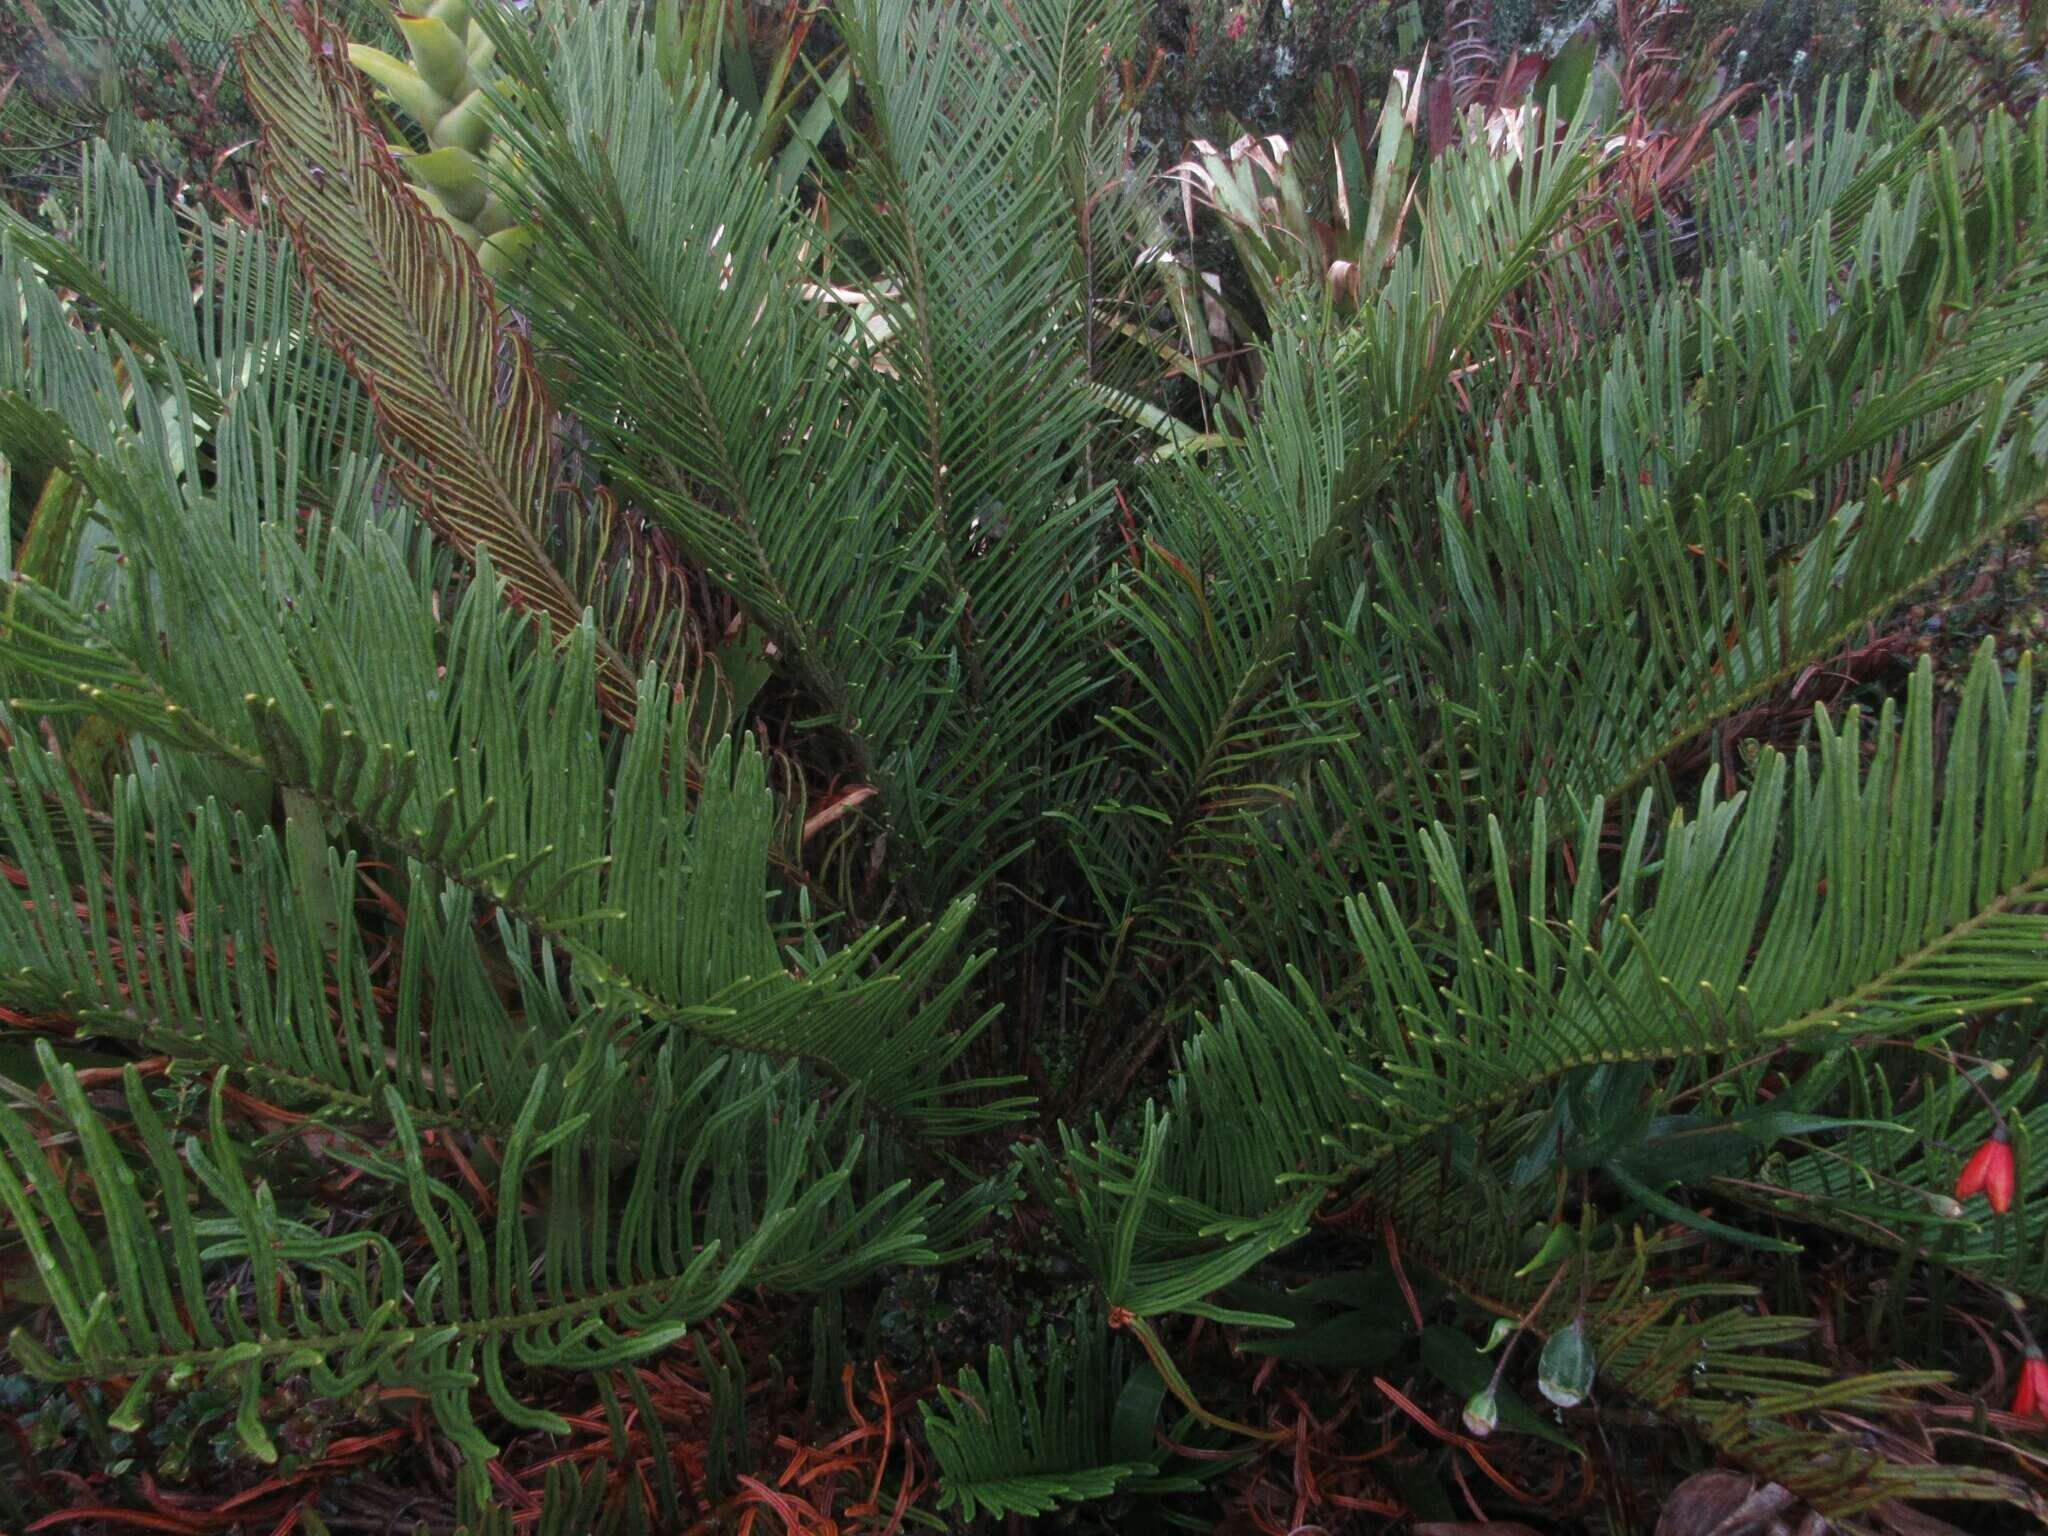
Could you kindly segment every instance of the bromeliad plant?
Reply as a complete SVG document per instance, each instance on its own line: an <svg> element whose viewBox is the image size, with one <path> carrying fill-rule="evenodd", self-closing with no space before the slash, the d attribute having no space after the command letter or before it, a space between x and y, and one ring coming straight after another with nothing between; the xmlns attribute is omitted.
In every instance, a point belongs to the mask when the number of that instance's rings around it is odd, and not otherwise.
<svg viewBox="0 0 2048 1536"><path fill-rule="evenodd" d="M1985 1359L1938 1314L1974 1304L2017 1360L2048 1273L2038 995L2048 979L2048 774L2030 661L1994 655L1811 722L1789 752L1756 746L1734 723L1797 710L1816 672L1916 589L2008 536L2048 489L2048 114L1937 131L1872 90L1758 114L1617 220L1612 136L1552 93L1429 157L1377 153L1371 228L1343 286L1320 259L1267 269L1256 388L1187 377L1155 183L1129 160L1110 70L1138 32L1123 0L849 0L795 160L657 14L614 0L529 14L474 8L459 62L418 18L420 78L493 64L459 99L484 209L527 238L500 291L396 164L344 39L316 14L255 0L241 65L262 128L260 231L181 214L108 150L88 152L64 232L10 216L0 263L0 429L13 568L0 618L0 1010L14 1036L0 1118L13 1357L113 1479L186 1421L264 1465L273 1518L327 1522L334 1481L375 1451L388 1483L459 1465L441 1522L573 1530L821 1514L856 1445L876 1457L840 1528L1036 1517L1085 1501L1114 1528L1207 1527L1227 1495L1266 1519L1270 1453L1351 1469L1331 1512L1429 1515L1474 1466L1525 1521L1569 1503L1542 1460L1665 1426L1847 1530L1919 1498L2042 1509L2001 1417L1943 1385ZM885 1372L871 1417L851 1370L911 1316L914 1275L964 1264L1002 1295L985 1366L936 1325L896 1353L900 1370L959 1372L908 1439ZM1877 1255L1889 1288L1858 1344L1823 1311ZM784 1474L744 1462L764 1404L807 1369L809 1406L765 1427ZM1260 1357L1306 1375L1275 1424ZM801 1427L836 1410L855 1424L812 1460ZM1602 1493L1616 1526L1644 1516L1624 1478ZM1297 1526L1337 1476L1293 1486ZM1536 313L1571 346L1522 345ZM1047 1251L1080 1282L1030 1281Z"/></svg>

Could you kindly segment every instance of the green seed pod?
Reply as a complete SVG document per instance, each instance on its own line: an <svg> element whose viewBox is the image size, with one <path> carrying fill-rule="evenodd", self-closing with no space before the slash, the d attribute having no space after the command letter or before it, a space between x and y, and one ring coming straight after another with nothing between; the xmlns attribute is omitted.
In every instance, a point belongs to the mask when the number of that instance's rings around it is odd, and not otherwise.
<svg viewBox="0 0 2048 1536"><path fill-rule="evenodd" d="M1462 1410L1462 1421L1467 1431L1475 1437L1483 1439L1490 1436L1500 1421L1496 1390L1490 1385L1470 1397Z"/></svg>
<svg viewBox="0 0 2048 1536"><path fill-rule="evenodd" d="M1596 1377L1595 1355L1580 1318L1575 1318L1569 1327L1552 1335L1546 1343L1539 1360L1537 1385L1547 1400L1562 1408L1574 1408L1591 1393Z"/></svg>

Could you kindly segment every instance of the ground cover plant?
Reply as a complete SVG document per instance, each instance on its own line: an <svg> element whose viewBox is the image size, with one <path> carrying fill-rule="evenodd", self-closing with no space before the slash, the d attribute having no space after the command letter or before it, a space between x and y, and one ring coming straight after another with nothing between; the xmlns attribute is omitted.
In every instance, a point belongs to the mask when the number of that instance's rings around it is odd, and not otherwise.
<svg viewBox="0 0 2048 1536"><path fill-rule="evenodd" d="M1317 77L1296 130L1156 148L1140 124L1154 16L1123 0L856 0L787 13L620 0L383 11L207 0L191 35L90 54L64 10L34 10L36 122L92 64L133 122L7 142L14 192L0 230L0 1256L8 1529L197 1531L1858 1531L2031 1530L2047 1515L2048 1124L2039 1023L2048 968L2048 767L2035 676L2037 512L2048 491L2048 115L2029 96L2047 23L1940 8L1870 72L1800 90L1755 88L1674 14L1631 7L1530 53L1490 42L1466 14L1382 81L1340 63ZM161 55L195 93L173 122L120 82Z"/></svg>

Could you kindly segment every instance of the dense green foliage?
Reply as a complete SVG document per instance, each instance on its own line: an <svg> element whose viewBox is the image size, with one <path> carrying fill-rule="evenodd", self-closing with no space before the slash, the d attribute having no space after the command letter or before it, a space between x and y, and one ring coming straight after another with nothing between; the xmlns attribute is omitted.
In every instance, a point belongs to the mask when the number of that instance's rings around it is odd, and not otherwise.
<svg viewBox="0 0 2048 1536"><path fill-rule="evenodd" d="M27 1467L6 1518L120 1528L128 1511L288 1528L581 1529L1271 1529L1492 1516L1640 1531L1687 1474L1724 1466L1840 1531L1895 1529L1911 1500L1987 1528L2047 1515L2026 1411L2002 1412L2048 1288L2040 990L2048 981L2048 749L2031 658L1987 642L1961 667L1914 659L1892 616L1926 585L2026 541L2048 484L2048 120L1995 64L2040 52L2040 26L2004 23L1993 63L1927 42L1908 67L1763 101L1625 10L1619 54L1589 32L1521 66L1471 47L1364 97L1355 70L1323 76L1302 135L1140 156L1142 14L1125 0L843 0L764 63L722 10L609 0L512 10L441 0L368 50L311 9L209 7L259 143L240 192L167 188L108 143L86 144L0 220L0 878L0 1256ZM2011 1187L1948 1194L2010 1153Z"/></svg>

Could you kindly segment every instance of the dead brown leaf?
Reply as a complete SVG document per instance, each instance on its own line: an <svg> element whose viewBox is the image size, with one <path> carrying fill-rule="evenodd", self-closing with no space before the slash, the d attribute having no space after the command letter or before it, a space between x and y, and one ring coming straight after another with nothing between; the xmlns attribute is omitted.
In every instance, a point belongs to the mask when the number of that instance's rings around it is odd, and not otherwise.
<svg viewBox="0 0 2048 1536"><path fill-rule="evenodd" d="M1887 1502L1870 1511L1868 1518L1878 1527L1894 1536L1968 1536L1962 1529L1946 1521L1896 1502Z"/></svg>
<svg viewBox="0 0 2048 1536"><path fill-rule="evenodd" d="M1775 1482L1759 1488L1754 1478L1733 1471L1711 1470L1690 1477L1673 1491L1660 1517L1655 1536L1753 1536L1796 1503L1796 1496Z"/></svg>

